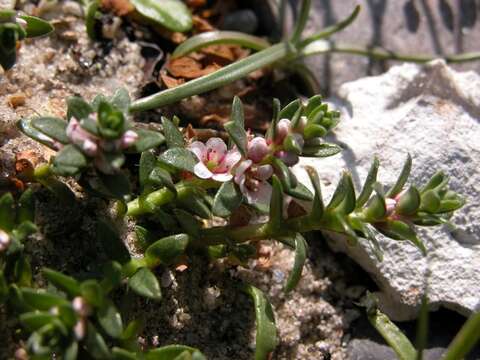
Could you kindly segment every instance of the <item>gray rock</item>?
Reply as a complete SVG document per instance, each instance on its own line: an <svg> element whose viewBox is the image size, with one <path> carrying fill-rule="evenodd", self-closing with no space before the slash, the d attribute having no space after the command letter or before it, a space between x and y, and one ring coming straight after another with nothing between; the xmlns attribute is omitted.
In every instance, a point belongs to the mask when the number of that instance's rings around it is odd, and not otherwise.
<svg viewBox="0 0 480 360"><path fill-rule="evenodd" d="M357 4L361 5L362 11L353 24L343 31L331 37L338 42L368 47L379 46L403 54L421 54L444 55L470 51L477 51L480 38L480 7L475 0L456 1L452 0L435 1L419 0L398 0L394 1L380 0L312 0L312 9L305 34L313 33L348 16ZM321 85L322 93L330 92L335 94L342 84L369 75L381 74L397 62L391 61L378 61L351 55L335 54L331 56L316 56L307 59L307 63ZM278 0L260 1L257 10L262 20L278 19ZM292 0L287 3L296 5L288 8L287 20L285 30L290 32L296 22L294 14L299 14L295 10L303 0ZM457 69L480 71L480 61L453 66ZM267 31L278 28L273 25L268 23L263 26Z"/></svg>
<svg viewBox="0 0 480 360"><path fill-rule="evenodd" d="M456 72L438 60L423 67L408 65L393 67L384 75L366 78L342 85L337 102L343 113L342 121L335 131L335 141L346 148L340 155L325 159L302 159L300 164L295 170L301 182L310 185L302 165L312 165L318 170L324 187L324 195L327 199L334 190L343 169L348 169L352 174L358 190L362 185L375 154L380 158L379 181L390 186L394 182L409 151L413 158L413 168L410 181L415 184L424 184L435 171L442 170L451 176L450 187L467 198L467 204L450 220L457 226L453 230L445 226L420 230L420 234L429 252L425 259L416 248L407 242L400 242L380 237L380 243L385 253L383 262L378 262L367 244L363 242L355 247L348 247L343 239L332 236L331 246L337 250L345 252L370 273L380 288L381 308L395 320L407 320L415 317L425 288L425 280L428 273L428 293L431 309L443 306L466 315L475 309L480 300L480 207L478 203L480 196L480 127L480 76L473 72Z"/></svg>

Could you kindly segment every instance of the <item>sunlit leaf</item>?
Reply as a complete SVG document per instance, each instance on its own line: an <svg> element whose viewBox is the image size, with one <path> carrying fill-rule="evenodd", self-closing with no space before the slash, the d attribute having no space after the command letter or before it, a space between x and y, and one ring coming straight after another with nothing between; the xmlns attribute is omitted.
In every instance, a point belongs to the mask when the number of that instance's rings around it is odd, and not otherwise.
<svg viewBox="0 0 480 360"><path fill-rule="evenodd" d="M285 292L287 293L294 289L300 280L304 264L307 256L307 252L308 246L303 236L298 232L295 237L295 256L294 265L290 274L287 281L285 288Z"/></svg>
<svg viewBox="0 0 480 360"><path fill-rule="evenodd" d="M227 217L235 210L239 207L242 202L243 196L233 181L228 181L223 183L217 192L215 196L213 205L212 210L213 214L220 217Z"/></svg>
<svg viewBox="0 0 480 360"><path fill-rule="evenodd" d="M153 0L132 0L132 3L140 14L166 28L169 30L177 32L185 32L190 30L192 26L192 18L190 12L184 3L179 0L163 0L160 2Z"/></svg>
<svg viewBox="0 0 480 360"><path fill-rule="evenodd" d="M405 162L401 172L394 186L387 192L386 196L389 197L394 197L401 192L403 188L407 181L410 174L412 163L412 159L409 153Z"/></svg>
<svg viewBox="0 0 480 360"><path fill-rule="evenodd" d="M128 282L129 287L136 293L144 297L156 300L161 300L162 296L160 286L156 277L148 268L142 267L132 276L130 278Z"/></svg>
<svg viewBox="0 0 480 360"><path fill-rule="evenodd" d="M270 303L263 292L257 288L251 285L246 285L245 290L252 298L255 306L256 324L256 339L255 360L267 360L278 344L277 333L275 322L275 319L272 307Z"/></svg>

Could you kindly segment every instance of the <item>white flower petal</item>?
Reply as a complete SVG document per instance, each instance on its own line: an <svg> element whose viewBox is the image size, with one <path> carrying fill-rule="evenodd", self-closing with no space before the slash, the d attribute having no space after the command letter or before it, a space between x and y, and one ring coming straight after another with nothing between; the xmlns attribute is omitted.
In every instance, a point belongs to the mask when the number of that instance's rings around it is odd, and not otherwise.
<svg viewBox="0 0 480 360"><path fill-rule="evenodd" d="M212 179L219 182L225 182L231 180L233 177L233 175L229 173L219 173L215 174L215 172L212 176Z"/></svg>
<svg viewBox="0 0 480 360"><path fill-rule="evenodd" d="M252 163L252 161L250 160L243 160L236 169L235 174L235 179L234 181L238 184L240 184L242 181L242 177L244 180L245 176L244 173L251 167Z"/></svg>
<svg viewBox="0 0 480 360"><path fill-rule="evenodd" d="M206 159L207 150L206 145L199 141L195 141L188 146L188 150L189 150L195 154L199 161L205 161Z"/></svg>
<svg viewBox="0 0 480 360"><path fill-rule="evenodd" d="M246 196L248 203L253 204L261 204L268 205L270 202L272 191L271 185L267 182L261 182L258 187L256 191L249 190L244 187L242 187L244 195Z"/></svg>
<svg viewBox="0 0 480 360"><path fill-rule="evenodd" d="M203 162L198 162L194 167L194 174L198 177L202 179L207 179L212 178L213 174L205 165Z"/></svg>
<svg viewBox="0 0 480 360"><path fill-rule="evenodd" d="M216 137L213 137L208 140L206 144L208 159L209 161L213 161L219 163L223 160L227 153L227 146L224 141L220 138Z"/></svg>
<svg viewBox="0 0 480 360"><path fill-rule="evenodd" d="M227 168L227 169L231 169L234 166L240 161L242 156L241 156L240 152L236 149L231 149L233 150L229 150L225 158L224 163Z"/></svg>

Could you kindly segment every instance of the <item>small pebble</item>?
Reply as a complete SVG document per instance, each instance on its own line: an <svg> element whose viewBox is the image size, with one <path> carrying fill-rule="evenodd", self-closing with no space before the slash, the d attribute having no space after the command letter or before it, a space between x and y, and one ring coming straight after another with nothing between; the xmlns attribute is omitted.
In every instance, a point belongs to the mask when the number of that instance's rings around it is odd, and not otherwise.
<svg viewBox="0 0 480 360"><path fill-rule="evenodd" d="M272 277L274 282L278 283L282 283L284 281L285 277L285 273L282 271L278 269L274 269L273 272Z"/></svg>
<svg viewBox="0 0 480 360"><path fill-rule="evenodd" d="M14 109L18 107L18 106L22 106L25 105L26 99L26 97L24 93L20 92L9 96L8 99L8 105Z"/></svg>
<svg viewBox="0 0 480 360"><path fill-rule="evenodd" d="M174 279L173 273L169 270L166 270L162 273L161 278L161 286L165 288L170 287L171 284L173 283Z"/></svg>
<svg viewBox="0 0 480 360"><path fill-rule="evenodd" d="M62 5L62 9L65 14L70 15L72 15L81 18L83 17L83 10L79 3L77 2L71 1L67 1Z"/></svg>
<svg viewBox="0 0 480 360"><path fill-rule="evenodd" d="M256 15L252 10L248 9L238 10L226 15L225 16L223 23L221 27L224 30L240 31L245 33L252 34L257 30L258 26L258 19Z"/></svg>

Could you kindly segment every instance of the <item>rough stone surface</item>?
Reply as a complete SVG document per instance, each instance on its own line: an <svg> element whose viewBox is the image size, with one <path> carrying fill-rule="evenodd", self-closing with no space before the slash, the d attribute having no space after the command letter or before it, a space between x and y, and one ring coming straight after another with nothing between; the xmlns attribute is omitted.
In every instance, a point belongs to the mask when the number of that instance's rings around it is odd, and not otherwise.
<svg viewBox="0 0 480 360"><path fill-rule="evenodd" d="M382 76L366 78L343 85L340 89L338 103L343 112L343 117L333 140L345 147L343 154L325 159L302 159L301 165L311 164L317 168L323 182L326 198L332 193L343 169L348 169L352 174L358 190L363 183L374 155L379 157L381 164L379 179L382 183L390 185L394 182L409 151L413 158L413 168L410 182L423 185L435 171L442 170L451 176L450 187L466 197L467 203L451 220L457 226L453 230L445 226L420 230L420 235L428 249L428 256L424 259L418 250L407 242L399 242L380 237L380 243L385 252L385 259L380 264L365 243L349 248L341 238L330 242L335 249L346 252L371 274L380 288L382 307L393 319L402 320L413 318L417 312L427 278L431 308L445 307L467 315L480 303L480 292L480 208L478 201L480 194L480 146L477 140L480 136L480 76L473 72L456 73L439 60L422 68L415 65L404 65L393 68ZM309 183L301 166L296 169L302 181Z"/></svg>
<svg viewBox="0 0 480 360"><path fill-rule="evenodd" d="M347 43L365 47L380 46L402 54L428 54L438 56L478 50L480 35L480 4L475 0L456 1L452 0L433 1L423 0L397 0L393 1L383 0L313 0L310 17L306 30L307 34L344 19L358 3L362 7L361 12L353 24L331 38L340 43ZM307 62L320 84L323 93L330 92L334 95L343 83L361 78L367 75L383 74L389 67L399 63L392 61L379 61L351 55L335 54L331 56L317 56L309 58ZM480 71L480 61L453 66L457 69ZM289 3L298 5L302 1L294 0ZM291 19L287 28L291 29L294 23ZM267 24L267 30L273 28Z"/></svg>

